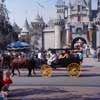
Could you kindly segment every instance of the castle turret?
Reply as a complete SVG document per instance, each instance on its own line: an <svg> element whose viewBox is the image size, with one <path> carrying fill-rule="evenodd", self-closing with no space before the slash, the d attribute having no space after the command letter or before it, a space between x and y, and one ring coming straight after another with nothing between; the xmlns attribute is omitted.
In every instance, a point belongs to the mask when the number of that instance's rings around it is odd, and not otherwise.
<svg viewBox="0 0 100 100"><path fill-rule="evenodd" d="M21 30L21 29L17 24L15 21L13 24L13 29L15 33L20 34Z"/></svg>
<svg viewBox="0 0 100 100"><path fill-rule="evenodd" d="M65 18L65 7L66 9L65 2L62 0L57 0L57 2L55 6L56 6L57 10L56 12L59 17L60 15L62 20L63 19Z"/></svg>
<svg viewBox="0 0 100 100"><path fill-rule="evenodd" d="M41 49L41 48L44 49L44 36L43 31L45 24L42 17L41 18L39 14L37 14L37 15L33 22L30 24L32 24L33 32L32 36L33 35L32 41L34 41L33 44L35 47Z"/></svg>
<svg viewBox="0 0 100 100"><path fill-rule="evenodd" d="M67 47L71 45L71 35L70 30L70 26L66 23L65 27L66 31L66 43Z"/></svg>
<svg viewBox="0 0 100 100"><path fill-rule="evenodd" d="M98 29L96 33L96 47L100 47L100 0L98 0L98 12L96 20L96 24Z"/></svg>
<svg viewBox="0 0 100 100"><path fill-rule="evenodd" d="M100 12L100 0L98 0L98 12Z"/></svg>
<svg viewBox="0 0 100 100"><path fill-rule="evenodd" d="M55 48L61 48L62 47L61 44L61 35L63 27L62 27L64 24L64 20L61 19L61 16L57 16L57 20L56 18L54 23L55 25Z"/></svg>
<svg viewBox="0 0 100 100"><path fill-rule="evenodd" d="M24 27L26 27L27 31L29 31L30 33L31 28L30 30L30 26L26 17Z"/></svg>
<svg viewBox="0 0 100 100"><path fill-rule="evenodd" d="M91 5L92 5L91 1L93 0L88 0L88 4L89 10L89 21L92 21L92 11L91 13L92 8Z"/></svg>
<svg viewBox="0 0 100 100"><path fill-rule="evenodd" d="M20 40L25 41L29 43L30 43L30 39L29 28L27 25L28 25L28 22L26 18L24 26L21 31L21 32L18 37L19 37Z"/></svg>
<svg viewBox="0 0 100 100"><path fill-rule="evenodd" d="M88 25L89 37L89 43L92 47L93 35L93 28L92 23L89 23Z"/></svg>
<svg viewBox="0 0 100 100"><path fill-rule="evenodd" d="M36 17L32 23L32 27L37 30L37 28L41 31L45 24L42 17L41 18L39 14L37 14Z"/></svg>

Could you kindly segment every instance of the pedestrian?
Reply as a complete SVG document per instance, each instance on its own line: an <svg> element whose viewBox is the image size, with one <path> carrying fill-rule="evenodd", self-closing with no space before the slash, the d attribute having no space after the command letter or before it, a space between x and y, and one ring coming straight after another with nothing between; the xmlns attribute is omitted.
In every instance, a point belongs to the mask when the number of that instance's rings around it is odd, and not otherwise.
<svg viewBox="0 0 100 100"><path fill-rule="evenodd" d="M99 49L97 53L98 63L100 60L100 50Z"/></svg>
<svg viewBox="0 0 100 100"><path fill-rule="evenodd" d="M10 72L8 70L5 74L5 79L4 80L5 84L9 85L13 82L12 81L10 77Z"/></svg>
<svg viewBox="0 0 100 100"><path fill-rule="evenodd" d="M10 84L12 84L13 83L10 77L10 74L8 70L5 74L5 79L4 80L0 80L0 82L2 85L1 89L1 93L5 95L6 96L8 96L9 88Z"/></svg>
<svg viewBox="0 0 100 100"><path fill-rule="evenodd" d="M38 60L39 68L41 66L42 60L42 52L40 50L38 53Z"/></svg>
<svg viewBox="0 0 100 100"><path fill-rule="evenodd" d="M90 49L88 45L86 48L86 57L89 57L90 53Z"/></svg>

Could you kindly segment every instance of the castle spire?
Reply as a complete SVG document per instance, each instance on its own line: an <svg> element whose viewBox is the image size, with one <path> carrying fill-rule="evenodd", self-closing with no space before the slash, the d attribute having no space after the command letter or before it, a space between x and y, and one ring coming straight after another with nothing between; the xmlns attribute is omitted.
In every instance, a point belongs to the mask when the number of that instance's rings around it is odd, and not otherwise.
<svg viewBox="0 0 100 100"><path fill-rule="evenodd" d="M26 17L24 26L29 32L30 30L30 26Z"/></svg>
<svg viewBox="0 0 100 100"><path fill-rule="evenodd" d="M79 5L85 7L87 6L87 4L86 0L75 0L74 6L78 6Z"/></svg>
<svg viewBox="0 0 100 100"><path fill-rule="evenodd" d="M100 12L100 0L98 0L98 12Z"/></svg>
<svg viewBox="0 0 100 100"><path fill-rule="evenodd" d="M57 0L56 5L55 5L57 9L57 11L56 11L58 15L60 15L63 20L65 17L65 2L62 0Z"/></svg>
<svg viewBox="0 0 100 100"><path fill-rule="evenodd" d="M4 0L0 0L0 3L4 3L6 1Z"/></svg>

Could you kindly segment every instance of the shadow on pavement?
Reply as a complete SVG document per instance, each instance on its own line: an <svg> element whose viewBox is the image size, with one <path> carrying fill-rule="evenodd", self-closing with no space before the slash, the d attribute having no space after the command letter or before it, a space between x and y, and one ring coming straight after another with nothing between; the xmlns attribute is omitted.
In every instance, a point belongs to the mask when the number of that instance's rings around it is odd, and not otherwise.
<svg viewBox="0 0 100 100"><path fill-rule="evenodd" d="M89 68L94 67L96 66L88 65L82 65L83 68Z"/></svg>
<svg viewBox="0 0 100 100"><path fill-rule="evenodd" d="M91 70L88 69L81 69L82 72L89 71Z"/></svg>
<svg viewBox="0 0 100 100"><path fill-rule="evenodd" d="M92 73L90 74L82 74L78 77L95 77L100 76L100 74L96 74Z"/></svg>
<svg viewBox="0 0 100 100"><path fill-rule="evenodd" d="M54 74L50 77L64 77L68 76L66 72L66 74L62 73L58 74ZM42 75L36 74L38 75L33 75L29 76L25 75L20 75L20 77L42 77Z"/></svg>
<svg viewBox="0 0 100 100"><path fill-rule="evenodd" d="M84 98L86 99L82 99L85 100L100 100L100 98Z"/></svg>
<svg viewBox="0 0 100 100"><path fill-rule="evenodd" d="M78 95L77 91L73 91L69 92L71 91L66 91L62 89L56 88L39 88L35 89L31 88L33 89L29 88L25 88L27 89L15 89L10 91L9 95L8 100L100 100L100 98L99 93L98 95L99 97L93 96L94 94L89 95L89 98L88 95L82 96L85 94ZM75 94L72 93L75 92Z"/></svg>

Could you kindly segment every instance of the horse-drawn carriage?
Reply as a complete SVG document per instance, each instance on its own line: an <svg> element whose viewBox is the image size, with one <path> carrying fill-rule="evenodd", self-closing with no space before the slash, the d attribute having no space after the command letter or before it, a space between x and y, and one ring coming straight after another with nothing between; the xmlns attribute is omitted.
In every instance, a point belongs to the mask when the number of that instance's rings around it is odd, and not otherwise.
<svg viewBox="0 0 100 100"><path fill-rule="evenodd" d="M82 60L82 56L81 59L79 53L78 55L78 50L72 49L49 49L49 51L54 51L59 54L64 51L67 51L68 57L62 59L58 59L55 61L51 63L51 65L48 64L47 61L44 60L41 64L41 67L39 67L40 69L42 76L44 76L48 77L52 75L53 71L53 69L55 69L59 67L61 68L63 67L67 69L65 70L69 72L67 73L71 76L79 76L80 72L80 67ZM13 60L12 58L10 62L9 60L11 59L7 57L9 56L6 57L8 58L4 60L4 62L7 61L8 63L8 65L11 69L14 76L14 70L17 69L20 76L19 68L27 68L28 70L28 76L31 76L32 69L34 74L35 74L35 69L37 69L36 62L38 65L39 66L39 62L38 64L36 61L33 56L33 58L21 57L20 59L17 55ZM39 61L38 59L37 61Z"/></svg>
<svg viewBox="0 0 100 100"><path fill-rule="evenodd" d="M81 63L83 59L83 57L80 57L80 53L79 55L80 51L79 50L71 49L67 48L69 49L50 49L48 50L53 51L57 53L60 53L64 51L67 51L68 56L69 55L66 59L66 57L62 59L58 59L55 61L50 64L52 65L44 64L43 64L41 68L41 72L43 76L51 76L53 72L53 69L55 69L59 67L63 68L62 67L66 68L66 71L68 71L68 74L71 76L79 76L80 74L80 69Z"/></svg>

